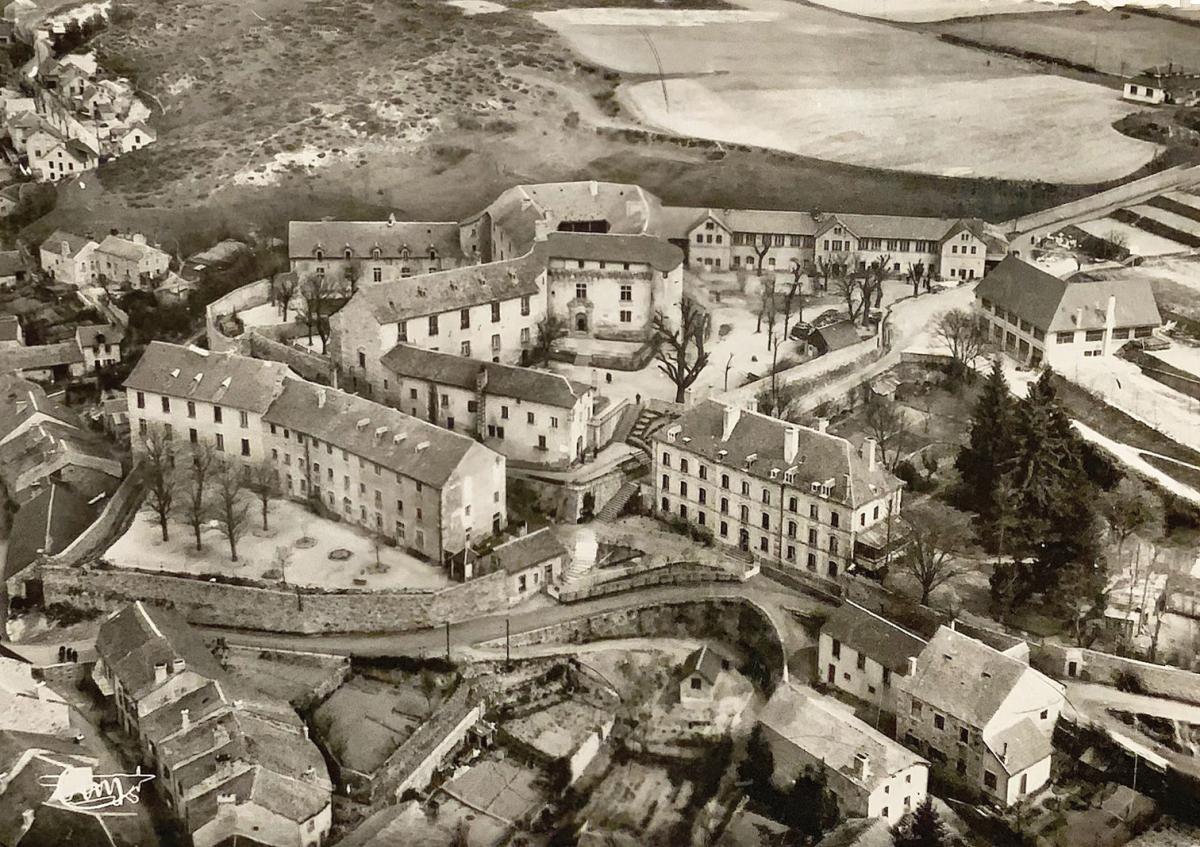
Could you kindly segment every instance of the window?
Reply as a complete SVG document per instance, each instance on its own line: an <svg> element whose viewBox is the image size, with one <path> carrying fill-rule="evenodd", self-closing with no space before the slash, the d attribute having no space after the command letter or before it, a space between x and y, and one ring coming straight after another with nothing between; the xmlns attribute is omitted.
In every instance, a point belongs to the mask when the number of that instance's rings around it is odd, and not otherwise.
<svg viewBox="0 0 1200 847"><path fill-rule="evenodd" d="M529 345L531 338L530 329L527 327L523 327L520 331L520 343L523 345Z"/></svg>
<svg viewBox="0 0 1200 847"><path fill-rule="evenodd" d="M989 771L985 771L984 776L984 783L986 788L994 791L997 786L997 779L995 774Z"/></svg>
<svg viewBox="0 0 1200 847"><path fill-rule="evenodd" d="M749 508L744 505L739 507L739 517L741 522L745 523L749 522Z"/></svg>
<svg viewBox="0 0 1200 847"><path fill-rule="evenodd" d="M248 439L241 439L241 456L250 456L250 443Z"/></svg>
<svg viewBox="0 0 1200 847"><path fill-rule="evenodd" d="M186 405L187 413L187 418L196 418L196 407L194 401L187 401Z"/></svg>
<svg viewBox="0 0 1200 847"><path fill-rule="evenodd" d="M1048 717L1048 710L1042 710L1040 713L1039 718L1042 720L1046 720Z"/></svg>
<svg viewBox="0 0 1200 847"><path fill-rule="evenodd" d="M749 497L750 495L750 485L748 481L741 481L741 492L742 496Z"/></svg>
<svg viewBox="0 0 1200 847"><path fill-rule="evenodd" d="M885 666L882 670L882 683L885 687L889 687L891 683L891 670Z"/></svg>
<svg viewBox="0 0 1200 847"><path fill-rule="evenodd" d="M449 396L446 394L440 394L440 406L443 408L448 408L449 404Z"/></svg>
<svg viewBox="0 0 1200 847"><path fill-rule="evenodd" d="M1068 344L1074 342L1074 332L1057 332L1055 338L1057 344Z"/></svg>
<svg viewBox="0 0 1200 847"><path fill-rule="evenodd" d="M464 357L471 357L471 345L469 340L465 340L460 343L460 354Z"/></svg>
<svg viewBox="0 0 1200 847"><path fill-rule="evenodd" d="M914 699L911 704L910 713L912 717L921 717L923 710L922 704Z"/></svg>
<svg viewBox="0 0 1200 847"><path fill-rule="evenodd" d="M686 497L688 494L688 485L686 481L681 481L679 484L679 492L682 497Z"/></svg>
<svg viewBox="0 0 1200 847"><path fill-rule="evenodd" d="M934 714L934 725L936 729L941 730L945 730L945 719L943 715L939 714Z"/></svg>
<svg viewBox="0 0 1200 847"><path fill-rule="evenodd" d="M494 323L500 322L501 318L501 310L499 301L491 302L491 321Z"/></svg>
<svg viewBox="0 0 1200 847"><path fill-rule="evenodd" d="M761 525L762 529L766 530L770 530L770 517L768 513L764 512L761 515Z"/></svg>
<svg viewBox="0 0 1200 847"><path fill-rule="evenodd" d="M382 281L382 268L377 266L372 269L372 276L373 282L378 283Z"/></svg>
<svg viewBox="0 0 1200 847"><path fill-rule="evenodd" d="M818 543L817 538L817 530L811 527L808 532L808 542L809 546L815 547Z"/></svg>
<svg viewBox="0 0 1200 847"><path fill-rule="evenodd" d="M557 429L559 426L559 418L556 416L552 416L550 419L550 424L552 429Z"/></svg>
<svg viewBox="0 0 1200 847"><path fill-rule="evenodd" d="M703 488L698 488L698 501L702 504L706 504L707 500L707 491Z"/></svg>
<svg viewBox="0 0 1200 847"><path fill-rule="evenodd" d="M866 666L866 658L863 653L859 652L856 658L856 668L859 670L865 670Z"/></svg>
<svg viewBox="0 0 1200 847"><path fill-rule="evenodd" d="M798 527L795 521L789 521L787 525L787 533L789 538L797 538L797 531Z"/></svg>
<svg viewBox="0 0 1200 847"><path fill-rule="evenodd" d="M1104 330L1088 330L1086 333L1085 340L1090 342L1093 341L1102 341L1104 336Z"/></svg>
<svg viewBox="0 0 1200 847"><path fill-rule="evenodd" d="M224 439L223 435L218 433L216 436L215 445L215 450L222 452L224 451Z"/></svg>
<svg viewBox="0 0 1200 847"><path fill-rule="evenodd" d="M959 731L959 743L964 745L969 743L969 731L967 727L962 727Z"/></svg>
<svg viewBox="0 0 1200 847"><path fill-rule="evenodd" d="M810 511L809 509L810 518L814 520L818 520L819 516L818 507L816 504L810 504Z"/></svg>
<svg viewBox="0 0 1200 847"><path fill-rule="evenodd" d="M584 283L577 283L575 287L575 299L586 300L588 295L587 285Z"/></svg>
<svg viewBox="0 0 1200 847"><path fill-rule="evenodd" d="M165 396L161 398L161 407L163 413L170 413L171 410L170 405L170 399Z"/></svg>
<svg viewBox="0 0 1200 847"><path fill-rule="evenodd" d="M136 394L136 407L139 409L145 409L145 396L144 392L138 391Z"/></svg>
<svg viewBox="0 0 1200 847"><path fill-rule="evenodd" d="M529 316L531 309L531 300L529 295L525 295L521 297L520 306L520 312L521 316Z"/></svg>
<svg viewBox="0 0 1200 847"><path fill-rule="evenodd" d="M728 526L727 522L721 520L719 530L719 534L723 537L728 537Z"/></svg>
<svg viewBox="0 0 1200 847"><path fill-rule="evenodd" d="M728 498L722 497L720 500L720 512L723 514L728 514L729 508L729 502Z"/></svg>
<svg viewBox="0 0 1200 847"><path fill-rule="evenodd" d="M401 321L397 323L398 342L408 342L407 329L407 321Z"/></svg>
<svg viewBox="0 0 1200 847"><path fill-rule="evenodd" d="M831 653L834 658L840 658L840 649L841 645L839 639L832 639Z"/></svg>
<svg viewBox="0 0 1200 847"><path fill-rule="evenodd" d="M493 334L491 338L491 349L493 353L495 353L501 350L501 336L498 334Z"/></svg>
<svg viewBox="0 0 1200 847"><path fill-rule="evenodd" d="M838 550L838 539L832 536L829 540L829 549L831 554L837 554Z"/></svg>
<svg viewBox="0 0 1200 847"><path fill-rule="evenodd" d="M816 556L812 553L808 553L807 558L806 564L808 570L812 571L816 571Z"/></svg>
<svg viewBox="0 0 1200 847"><path fill-rule="evenodd" d="M690 679L690 686L691 690L700 690L702 687L702 682L701 677L695 676Z"/></svg>
<svg viewBox="0 0 1200 847"><path fill-rule="evenodd" d="M629 310L620 310L619 315L619 319L621 323L632 323L632 312Z"/></svg>
<svg viewBox="0 0 1200 847"><path fill-rule="evenodd" d="M535 414L532 412L527 412L527 422L530 426L535 424Z"/></svg>
<svg viewBox="0 0 1200 847"><path fill-rule="evenodd" d="M470 329L470 308L464 308L460 310L460 328L465 329Z"/></svg>
<svg viewBox="0 0 1200 847"><path fill-rule="evenodd" d="M667 452L663 452L662 457L662 465L665 467L671 467L671 455Z"/></svg>
<svg viewBox="0 0 1200 847"><path fill-rule="evenodd" d="M730 482L728 474L721 474L721 488L728 490L730 486Z"/></svg>
<svg viewBox="0 0 1200 847"><path fill-rule="evenodd" d="M835 512L831 512L830 517L830 523L833 528L838 528L840 524L840 517L839 513Z"/></svg>
<svg viewBox="0 0 1200 847"><path fill-rule="evenodd" d="M193 444L198 444L198 431L194 428L189 428L189 442Z"/></svg>
<svg viewBox="0 0 1200 847"><path fill-rule="evenodd" d="M764 488L761 493L761 497L762 503L766 505L770 505L771 501L771 494L770 489Z"/></svg>
<svg viewBox="0 0 1200 847"><path fill-rule="evenodd" d="M708 470L706 465L700 465L698 469L698 475L701 480L708 480Z"/></svg>
<svg viewBox="0 0 1200 847"><path fill-rule="evenodd" d="M431 315L428 319L428 335L433 336L438 336L438 315Z"/></svg>
<svg viewBox="0 0 1200 847"><path fill-rule="evenodd" d="M632 302L632 285L628 284L622 284L620 287L620 300L624 302Z"/></svg>
<svg viewBox="0 0 1200 847"><path fill-rule="evenodd" d="M769 552L769 543L768 538L764 536L765 537L760 538L760 551L765 553Z"/></svg>

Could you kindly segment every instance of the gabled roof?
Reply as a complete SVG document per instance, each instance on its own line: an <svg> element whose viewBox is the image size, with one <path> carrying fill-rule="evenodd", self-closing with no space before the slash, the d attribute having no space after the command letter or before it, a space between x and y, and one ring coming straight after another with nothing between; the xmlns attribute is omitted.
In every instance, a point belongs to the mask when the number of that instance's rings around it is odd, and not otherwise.
<svg viewBox="0 0 1200 847"><path fill-rule="evenodd" d="M548 526L547 527L498 546L479 563L476 573L481 576L501 568L512 575L539 565L556 557L565 556L567 551Z"/></svg>
<svg viewBox="0 0 1200 847"><path fill-rule="evenodd" d="M844 320L815 329L809 337L819 336L824 342L827 352L842 349L856 344L861 340L855 322L848 320Z"/></svg>
<svg viewBox="0 0 1200 847"><path fill-rule="evenodd" d="M46 555L55 555L71 544L92 523L97 510L73 492L69 487L52 482L44 491L23 505L17 512L13 519L4 567L4 581L19 574L36 560L40 550Z"/></svg>
<svg viewBox="0 0 1200 847"><path fill-rule="evenodd" d="M39 370L83 362L83 355L74 341L53 344L7 348L0 350L0 373L16 372L30 370Z"/></svg>
<svg viewBox="0 0 1200 847"><path fill-rule="evenodd" d="M472 439L366 399L298 379L286 380L282 390L263 416L264 422L291 428L408 477L436 487L443 486L472 452L476 452L480 460L495 455Z"/></svg>
<svg viewBox="0 0 1200 847"><path fill-rule="evenodd" d="M346 307L351 307L355 300L365 303L379 323L390 323L488 303L535 295L539 292L538 281L545 269L539 258L532 253L515 259L458 268L397 281L360 287Z"/></svg>
<svg viewBox="0 0 1200 847"><path fill-rule="evenodd" d="M711 684L715 684L720 674L729 669L730 663L728 659L718 654L706 644L689 654L681 670L685 678L697 673Z"/></svg>
<svg viewBox="0 0 1200 847"><path fill-rule="evenodd" d="M480 374L486 374L487 394L572 409L591 387L556 373L483 361L453 354L431 351L401 343L386 353L381 360L382 366L402 378L417 379L474 391Z"/></svg>
<svg viewBox="0 0 1200 847"><path fill-rule="evenodd" d="M925 646L925 640L890 621L851 601L847 601L831 613L821 630L822 634L830 636L861 654L865 655L897 674L907 674L909 659L918 655Z"/></svg>
<svg viewBox="0 0 1200 847"><path fill-rule="evenodd" d="M816 234L821 235L839 222L854 235L860 238L877 238L940 241L957 220L940 218L892 215L876 215L841 213L823 215Z"/></svg>
<svg viewBox="0 0 1200 847"><path fill-rule="evenodd" d="M1032 719L1026 717L1017 723L985 738L987 746L1009 775L1016 774L1049 757L1053 751L1050 737L1038 729Z"/></svg>
<svg viewBox="0 0 1200 847"><path fill-rule="evenodd" d="M797 235L815 235L819 224L811 212L779 210L749 210L727 209L720 213L727 227L734 232L742 232Z"/></svg>
<svg viewBox="0 0 1200 847"><path fill-rule="evenodd" d="M948 627L942 626L918 656L916 672L902 683L904 688L933 708L953 716L974 727L983 729L995 715L1012 691L1027 678L1054 690L1055 684L1023 662Z"/></svg>
<svg viewBox="0 0 1200 847"><path fill-rule="evenodd" d="M47 252L62 255L62 244L67 243L69 251L68 257L75 257L86 245L96 243L89 239L61 230L54 230L41 244L39 250Z"/></svg>
<svg viewBox="0 0 1200 847"><path fill-rule="evenodd" d="M265 412L286 381L295 376L286 365L229 353L216 353L159 341L151 341L124 384L128 388L223 405L260 414Z"/></svg>
<svg viewBox="0 0 1200 847"><path fill-rule="evenodd" d="M170 669L174 660L184 659L186 669L210 679L221 679L224 673L220 665L207 648L202 639L174 610L137 601L110 616L101 624L96 644L97 653L134 699L141 699L155 687L155 666L161 664Z"/></svg>
<svg viewBox="0 0 1200 847"><path fill-rule="evenodd" d="M327 260L343 259L344 250L350 248L354 259L370 261L374 250L379 249L381 258L398 259L405 247L415 262L427 258L431 246L439 258L464 259L459 235L460 229L458 222L401 222L393 220L378 221L290 221L288 232L289 258L313 258L316 249L322 249Z"/></svg>
<svg viewBox="0 0 1200 847"><path fill-rule="evenodd" d="M76 327L76 341L82 348L91 347L97 344L120 344L124 339L124 330L119 326L108 324L92 325Z"/></svg>
<svg viewBox="0 0 1200 847"><path fill-rule="evenodd" d="M779 686L759 715L760 723L826 767L837 771L846 779L870 792L878 785L910 767L929 764L924 759L854 716L850 709L837 701L821 696L811 689L785 683ZM861 777L856 759L865 755L868 765L866 778Z"/></svg>
<svg viewBox="0 0 1200 847"><path fill-rule="evenodd" d="M148 244L141 243L115 235L110 234L104 238L96 249L96 252L113 256L126 261L138 261L148 255L156 254L165 255L163 251Z"/></svg>
<svg viewBox="0 0 1200 847"><path fill-rule="evenodd" d="M977 285L976 298L985 299L1011 312L1046 332L1098 329L1104 328L1108 297L1115 297L1115 323L1116 327L1159 326L1162 321L1149 280L1142 278L1111 279L1081 282L1066 282L1010 254Z"/></svg>
<svg viewBox="0 0 1200 847"><path fill-rule="evenodd" d="M544 249L547 258L639 263L648 264L658 271L667 272L681 265L685 256L679 248L657 237L648 235L608 234L554 232L547 235L547 243Z"/></svg>
<svg viewBox="0 0 1200 847"><path fill-rule="evenodd" d="M687 410L673 425L659 429L652 438L656 443L692 452L716 464L733 467L775 484L784 483L784 473L790 469L794 471L793 487L807 490L812 483L831 484L830 500L855 506L880 498L899 487L902 483L879 464L872 471L848 440L754 412L738 409L736 422L728 439L722 440L726 405L708 399ZM784 459L785 438L790 427L797 429L799 448L791 464ZM675 442L669 442L667 434L677 426L679 431ZM753 455L757 458L748 468L746 458ZM772 480L770 471L778 468L778 475Z"/></svg>

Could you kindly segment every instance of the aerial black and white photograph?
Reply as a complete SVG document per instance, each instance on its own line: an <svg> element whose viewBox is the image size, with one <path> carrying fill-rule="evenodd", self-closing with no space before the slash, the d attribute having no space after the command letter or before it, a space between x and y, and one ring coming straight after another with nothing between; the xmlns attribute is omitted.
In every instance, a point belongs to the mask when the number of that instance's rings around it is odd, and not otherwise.
<svg viewBox="0 0 1200 847"><path fill-rule="evenodd" d="M0 847L1200 847L1200 0L0 0Z"/></svg>

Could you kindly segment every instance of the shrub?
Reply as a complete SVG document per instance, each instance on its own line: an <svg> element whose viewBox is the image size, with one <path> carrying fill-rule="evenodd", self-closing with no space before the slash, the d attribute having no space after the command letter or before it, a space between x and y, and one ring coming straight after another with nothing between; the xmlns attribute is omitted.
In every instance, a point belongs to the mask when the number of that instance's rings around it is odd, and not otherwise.
<svg viewBox="0 0 1200 847"><path fill-rule="evenodd" d="M1115 686L1119 691L1136 694L1145 694L1146 690L1139 675L1134 671L1126 669L1121 669L1114 676L1113 681Z"/></svg>

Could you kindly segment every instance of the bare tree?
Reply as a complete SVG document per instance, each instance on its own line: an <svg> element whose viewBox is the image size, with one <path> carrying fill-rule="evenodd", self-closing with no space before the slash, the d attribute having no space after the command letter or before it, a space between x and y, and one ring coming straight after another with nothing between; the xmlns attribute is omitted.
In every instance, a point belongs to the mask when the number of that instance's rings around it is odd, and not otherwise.
<svg viewBox="0 0 1200 847"><path fill-rule="evenodd" d="M232 561L238 562L237 542L244 535L249 523L250 505L247 495L245 470L239 461L231 460L218 463L213 481L212 510L221 532L229 543Z"/></svg>
<svg viewBox="0 0 1200 847"><path fill-rule="evenodd" d="M763 274L767 264L766 258L773 245L771 234L765 233L761 233L753 236L752 247L757 255L757 271L759 275Z"/></svg>
<svg viewBox="0 0 1200 847"><path fill-rule="evenodd" d="M836 263L832 257L817 257L813 265L814 274L821 282L821 289L825 291L829 290L831 280L836 275L838 268Z"/></svg>
<svg viewBox="0 0 1200 847"><path fill-rule="evenodd" d="M202 550L202 529L210 514L208 491L211 474L215 470L216 454L211 444L204 442L191 445L189 453L190 465L183 470L181 484L183 499L182 512L186 522L193 530L197 551Z"/></svg>
<svg viewBox="0 0 1200 847"><path fill-rule="evenodd" d="M345 263L344 276L349 288L349 295L352 296L357 292L358 285L363 273L363 268L361 260L357 258L352 258Z"/></svg>
<svg viewBox="0 0 1200 847"><path fill-rule="evenodd" d="M287 323L289 310L299 288L300 282L297 274L290 272L276 274L272 281L272 292L281 311L282 322Z"/></svg>
<svg viewBox="0 0 1200 847"><path fill-rule="evenodd" d="M675 403L682 403L687 389L693 384L708 363L709 354L704 350L711 316L692 299L686 297L682 299L679 326L673 329L661 313L656 313L652 322L655 348L655 357L659 363L659 369L672 380L676 387Z"/></svg>
<svg viewBox="0 0 1200 847"><path fill-rule="evenodd" d="M901 516L908 530L908 545L897 561L898 568L915 579L921 590L920 604L927 605L934 590L965 571L955 563L955 557L961 555L967 548L971 535L969 524L962 513L935 501L929 501L909 510Z"/></svg>
<svg viewBox="0 0 1200 847"><path fill-rule="evenodd" d="M802 285L802 280L804 276L804 270L799 260L793 258L790 270L793 278L784 296L782 307L783 311L783 324L782 335L784 340L788 340L788 333L792 315L795 310L797 322L802 324L805 301Z"/></svg>
<svg viewBox="0 0 1200 847"><path fill-rule="evenodd" d="M900 405L894 401L876 394L868 384L863 385L864 401L864 421L870 435L876 440L880 453L880 461L889 469L894 467L899 459L899 439L908 429L907 420Z"/></svg>
<svg viewBox="0 0 1200 847"><path fill-rule="evenodd" d="M777 309L776 290L776 279L774 274L761 276L760 302L757 317L756 333L761 332L763 320L766 319L768 326L768 350L774 346L775 321Z"/></svg>
<svg viewBox="0 0 1200 847"><path fill-rule="evenodd" d="M154 513L160 526L163 542L169 541L168 521L173 513L178 488L172 440L165 428L158 424L150 424L143 439L141 455L147 486L146 503Z"/></svg>
<svg viewBox="0 0 1200 847"><path fill-rule="evenodd" d="M440 691L440 687L437 675L429 667L423 667L419 673L419 687L426 701L427 709L427 718L433 715L433 701L434 695Z"/></svg>
<svg viewBox="0 0 1200 847"><path fill-rule="evenodd" d="M1114 490L1103 495L1102 512L1109 526L1110 532L1117 538L1117 557L1120 561L1124 545L1133 534L1145 526L1152 525L1156 529L1161 528L1162 518L1159 502L1149 491L1141 481L1133 477L1125 477ZM1152 535L1159 534L1155 530Z"/></svg>
<svg viewBox="0 0 1200 847"><path fill-rule="evenodd" d="M914 297L918 295L922 282L928 291L929 286L929 282L932 276L932 266L926 267L922 261L915 264L909 264L906 274L907 281L912 285L912 293Z"/></svg>
<svg viewBox="0 0 1200 847"><path fill-rule="evenodd" d="M262 527L264 532L268 530L268 514L270 501L280 496L281 491L278 470L267 461L263 461L248 468L246 474L246 487L259 499L261 507Z"/></svg>
<svg viewBox="0 0 1200 847"><path fill-rule="evenodd" d="M291 565L293 556L292 548L286 545L275 546L272 562L274 569L278 570L280 574L280 583L287 584L287 568Z"/></svg>
<svg viewBox="0 0 1200 847"><path fill-rule="evenodd" d="M846 272L836 272L832 280L832 290L845 300L848 315L851 322L856 321L859 307L864 307L865 312L865 293L862 280Z"/></svg>
<svg viewBox="0 0 1200 847"><path fill-rule="evenodd" d="M329 316L331 312L331 300L335 294L333 278L323 274L308 274L299 287L302 300L302 316L308 331L308 340L310 344L312 337L315 332L322 342L322 352L325 352L329 334Z"/></svg>
<svg viewBox="0 0 1200 847"><path fill-rule="evenodd" d="M975 364L985 351L987 344L986 328L969 309L954 309L935 318L932 325L932 336L943 344L951 356L951 375L971 381Z"/></svg>
<svg viewBox="0 0 1200 847"><path fill-rule="evenodd" d="M866 326L872 308L877 309L881 307L883 292L883 283L891 270L892 258L890 254L883 254L868 266L868 275L864 282L863 301L864 299L863 322ZM872 306L871 302L872 298L874 302Z"/></svg>
<svg viewBox="0 0 1200 847"><path fill-rule="evenodd" d="M561 318L548 313L537 325L537 332L534 346L531 355L533 364L545 364L549 362L554 341L563 336L566 331L566 327Z"/></svg>

